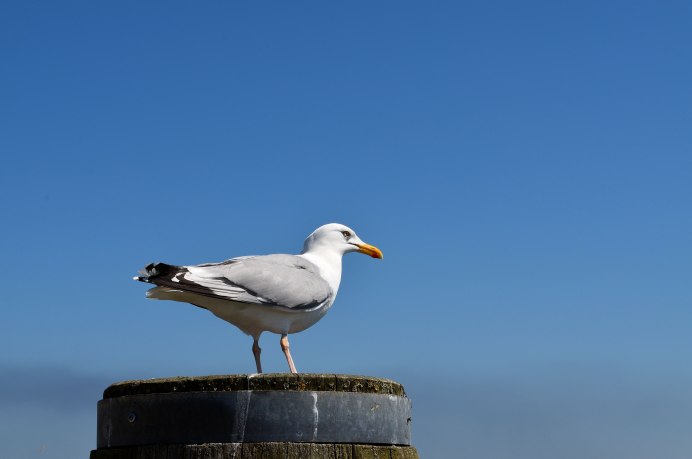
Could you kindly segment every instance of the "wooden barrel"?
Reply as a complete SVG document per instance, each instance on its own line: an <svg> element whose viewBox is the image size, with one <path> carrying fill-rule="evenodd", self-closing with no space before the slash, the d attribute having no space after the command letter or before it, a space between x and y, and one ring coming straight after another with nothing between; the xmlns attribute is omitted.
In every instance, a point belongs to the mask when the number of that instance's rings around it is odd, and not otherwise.
<svg viewBox="0 0 692 459"><path fill-rule="evenodd" d="M97 430L97 449L91 452L91 459L180 459L323 458L354 459L358 458L417 459L418 455L410 440L411 403L400 384L391 380L361 376L326 374L259 374L169 378L119 382L108 387L98 405Z"/></svg>

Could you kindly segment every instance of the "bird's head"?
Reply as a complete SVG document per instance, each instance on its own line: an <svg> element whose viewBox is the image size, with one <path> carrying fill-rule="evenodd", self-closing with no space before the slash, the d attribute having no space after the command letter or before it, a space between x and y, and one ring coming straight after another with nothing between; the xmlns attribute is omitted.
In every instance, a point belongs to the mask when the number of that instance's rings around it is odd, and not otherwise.
<svg viewBox="0 0 692 459"><path fill-rule="evenodd" d="M376 247L366 243L361 240L352 229L344 225L336 223L330 223L317 228L305 241L302 253L315 250L326 249L339 252L343 254L350 252L357 252L367 254L374 258L382 259L384 254Z"/></svg>

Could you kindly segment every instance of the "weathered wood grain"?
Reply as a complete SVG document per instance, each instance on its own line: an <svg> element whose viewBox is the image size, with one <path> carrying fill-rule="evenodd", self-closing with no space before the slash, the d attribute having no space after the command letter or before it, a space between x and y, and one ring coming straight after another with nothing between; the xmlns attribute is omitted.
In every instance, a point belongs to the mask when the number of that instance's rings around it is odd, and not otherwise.
<svg viewBox="0 0 692 459"><path fill-rule="evenodd" d="M151 445L122 448L115 448L95 450L91 452L90 459L419 459L418 453L414 447L367 445L300 443L278 442L264 442L262 443L215 443L196 445Z"/></svg>

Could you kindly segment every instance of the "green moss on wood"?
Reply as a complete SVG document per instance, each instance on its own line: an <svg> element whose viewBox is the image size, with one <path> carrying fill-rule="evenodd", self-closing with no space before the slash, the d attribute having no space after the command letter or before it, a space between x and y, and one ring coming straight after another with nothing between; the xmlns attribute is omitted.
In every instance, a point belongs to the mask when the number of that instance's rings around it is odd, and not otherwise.
<svg viewBox="0 0 692 459"><path fill-rule="evenodd" d="M195 445L151 445L121 448L111 448L91 451L90 459L255 459L259 458L264 459L419 459L417 451L414 447L384 446L349 444L331 444L276 442L265 442L261 443L214 443Z"/></svg>
<svg viewBox="0 0 692 459"><path fill-rule="evenodd" d="M251 390L261 390L328 391L353 392L388 394L404 396L405 392L401 384L387 379L352 375L324 374L297 374L275 373L276 374L238 375L223 375L188 377L179 377L126 381L113 384L104 391L103 398L114 398L119 396L183 392L209 392Z"/></svg>

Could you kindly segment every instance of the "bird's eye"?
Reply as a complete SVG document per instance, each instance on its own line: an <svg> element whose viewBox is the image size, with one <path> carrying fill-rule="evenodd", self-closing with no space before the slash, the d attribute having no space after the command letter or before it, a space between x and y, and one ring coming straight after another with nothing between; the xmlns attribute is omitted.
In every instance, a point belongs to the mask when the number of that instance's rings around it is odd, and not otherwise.
<svg viewBox="0 0 692 459"><path fill-rule="evenodd" d="M349 238L351 236L351 232L347 231L342 231L342 233L345 238Z"/></svg>

